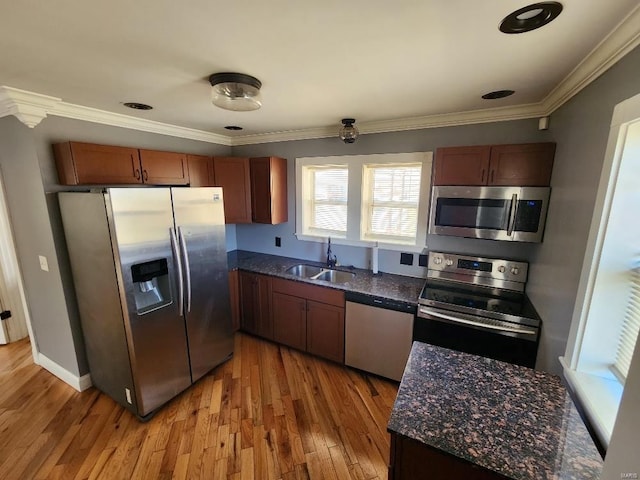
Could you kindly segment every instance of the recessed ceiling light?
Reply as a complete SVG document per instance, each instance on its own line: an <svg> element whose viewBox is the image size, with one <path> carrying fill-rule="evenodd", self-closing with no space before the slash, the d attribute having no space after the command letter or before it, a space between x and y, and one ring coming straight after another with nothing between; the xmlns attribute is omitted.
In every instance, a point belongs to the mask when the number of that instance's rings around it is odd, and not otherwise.
<svg viewBox="0 0 640 480"><path fill-rule="evenodd" d="M223 127L228 130L237 131L243 130L243 127L233 125L230 125Z"/></svg>
<svg viewBox="0 0 640 480"><path fill-rule="evenodd" d="M507 97L514 94L516 92L512 90L499 90L497 91L490 92L481 96L484 99L498 99Z"/></svg>
<svg viewBox="0 0 640 480"><path fill-rule="evenodd" d="M515 11L503 19L499 27L500 31L504 33L513 34L522 33L537 29L551 22L562 12L563 8L562 3L552 1L550 2L543 2L532 4Z"/></svg>
<svg viewBox="0 0 640 480"><path fill-rule="evenodd" d="M135 102L127 102L123 103L123 105L129 108L139 110L151 110L153 107L149 105L141 103Z"/></svg>

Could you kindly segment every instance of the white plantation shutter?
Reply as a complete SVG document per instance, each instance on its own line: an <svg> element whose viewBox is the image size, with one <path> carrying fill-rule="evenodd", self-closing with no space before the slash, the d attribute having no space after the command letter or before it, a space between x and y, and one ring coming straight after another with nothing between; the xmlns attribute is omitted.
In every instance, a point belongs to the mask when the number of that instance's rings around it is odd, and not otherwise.
<svg viewBox="0 0 640 480"><path fill-rule="evenodd" d="M415 244L418 219L418 210L420 198L421 163L413 164L398 164L364 165L363 170L362 236L362 240Z"/></svg>
<svg viewBox="0 0 640 480"><path fill-rule="evenodd" d="M621 379L626 380L631 360L640 329L640 266L631 271L630 288L630 297L627 306L618 345L615 362L613 366L613 370Z"/></svg>
<svg viewBox="0 0 640 480"><path fill-rule="evenodd" d="M348 166L329 166L325 167L308 167L308 172L309 194L308 198L309 208L307 231L315 233L325 233L340 236L345 236L347 228L348 173Z"/></svg>

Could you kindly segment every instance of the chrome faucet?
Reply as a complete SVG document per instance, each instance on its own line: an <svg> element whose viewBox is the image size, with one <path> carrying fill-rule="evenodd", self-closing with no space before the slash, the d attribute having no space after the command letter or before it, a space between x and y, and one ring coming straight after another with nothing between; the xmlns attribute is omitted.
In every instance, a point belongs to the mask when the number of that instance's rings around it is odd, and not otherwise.
<svg viewBox="0 0 640 480"><path fill-rule="evenodd" d="M328 237L328 241L327 256L326 263L327 267L332 268L336 266L337 262L337 258L336 256L332 254L331 245L331 239L332 238Z"/></svg>

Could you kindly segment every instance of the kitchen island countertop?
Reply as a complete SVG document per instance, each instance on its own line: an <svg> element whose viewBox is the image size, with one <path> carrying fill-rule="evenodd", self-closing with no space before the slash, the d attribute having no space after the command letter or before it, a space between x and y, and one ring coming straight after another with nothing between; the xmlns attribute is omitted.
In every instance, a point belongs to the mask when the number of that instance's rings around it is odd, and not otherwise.
<svg viewBox="0 0 640 480"><path fill-rule="evenodd" d="M510 479L525 480L586 480L599 478L603 462L588 432L560 378L552 374L421 343L414 342L388 426L390 432L484 468Z"/></svg>

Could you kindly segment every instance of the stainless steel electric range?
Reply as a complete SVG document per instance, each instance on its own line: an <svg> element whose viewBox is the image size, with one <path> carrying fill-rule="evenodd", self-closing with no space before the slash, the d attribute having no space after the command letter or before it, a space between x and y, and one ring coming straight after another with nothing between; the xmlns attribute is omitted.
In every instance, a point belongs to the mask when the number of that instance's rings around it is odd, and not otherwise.
<svg viewBox="0 0 640 480"><path fill-rule="evenodd" d="M420 295L412 339L448 348L534 368L540 336L541 320L525 293L528 270L528 263L501 259L476 257L438 252L429 252L427 280Z"/></svg>

